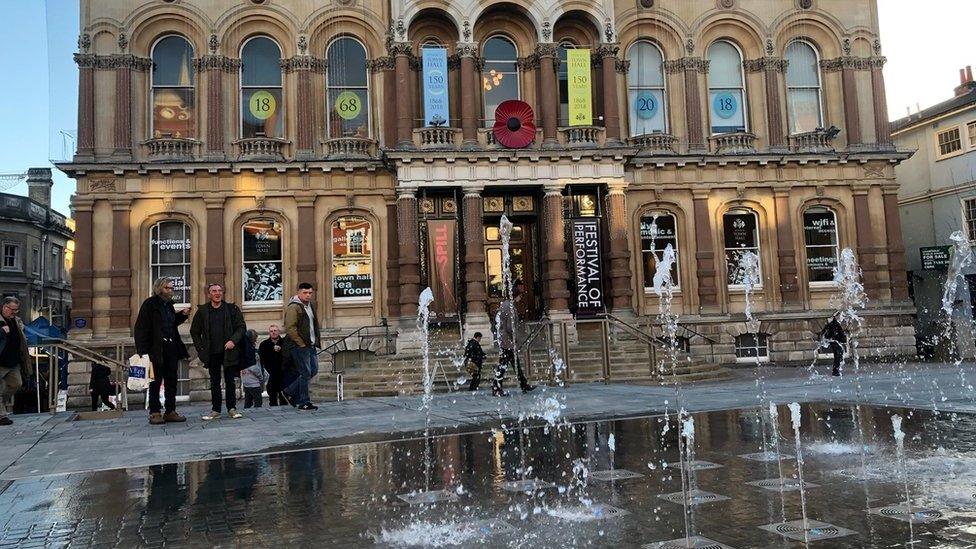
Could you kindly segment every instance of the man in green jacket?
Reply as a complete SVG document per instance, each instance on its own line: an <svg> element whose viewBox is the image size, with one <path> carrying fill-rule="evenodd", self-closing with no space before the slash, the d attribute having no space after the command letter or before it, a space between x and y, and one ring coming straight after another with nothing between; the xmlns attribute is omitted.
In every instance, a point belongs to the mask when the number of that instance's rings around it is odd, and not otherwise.
<svg viewBox="0 0 976 549"><path fill-rule="evenodd" d="M0 426L7 426L13 423L8 416L8 402L32 373L31 363L22 323L18 317L20 302L13 296L4 298L0 307Z"/></svg>
<svg viewBox="0 0 976 549"><path fill-rule="evenodd" d="M235 304L223 301L224 289L221 284L211 283L208 287L209 302L199 306L192 320L190 332L199 358L207 367L209 373L212 404L212 411L202 418L207 421L219 418L221 414L221 377L224 381L225 397L229 416L234 420L243 417L236 409L236 392L235 379L239 374L240 347L242 346L246 327L242 312Z"/></svg>
<svg viewBox="0 0 976 549"><path fill-rule="evenodd" d="M284 326L286 338L283 338L282 352L289 354L299 374L293 383L284 391L290 402L301 410L314 410L318 407L310 403L309 382L318 373L317 350L320 346L320 328L313 303L314 289L310 283L301 283L298 287L298 291L284 308Z"/></svg>

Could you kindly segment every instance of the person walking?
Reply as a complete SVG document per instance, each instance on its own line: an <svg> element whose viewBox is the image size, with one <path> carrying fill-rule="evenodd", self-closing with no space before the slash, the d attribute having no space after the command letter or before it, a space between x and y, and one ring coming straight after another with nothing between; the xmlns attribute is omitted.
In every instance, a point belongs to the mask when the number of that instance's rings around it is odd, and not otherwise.
<svg viewBox="0 0 976 549"><path fill-rule="evenodd" d="M134 342L137 354L149 356L153 368L154 378L149 386L149 423L155 425L171 422L185 422L186 418L176 412L176 398L178 379L178 365L180 360L190 358L187 350L176 328L189 318L190 309L186 307L177 312L172 301L174 289L173 279L166 277L160 277L153 282L153 295L142 302L133 330ZM165 384L165 408L160 403L160 386ZM165 414L161 413L164 408Z"/></svg>
<svg viewBox="0 0 976 549"><path fill-rule="evenodd" d="M282 340L280 327L273 323L269 328L269 337L260 344L258 353L261 364L268 374L266 388L269 398L269 406L278 406L279 402L285 405L284 398L280 393L283 389Z"/></svg>
<svg viewBox="0 0 976 549"><path fill-rule="evenodd" d="M238 419L243 416L236 410L236 386L235 379L239 374L240 351L237 346L242 345L246 327L242 313L235 304L224 301L224 286L218 283L210 283L207 289L209 302L199 306L191 324L190 332L199 358L206 365L210 378L210 384L212 411L202 417L206 421L217 419L221 416L221 379L223 379L225 400L229 418Z"/></svg>
<svg viewBox="0 0 976 549"><path fill-rule="evenodd" d="M263 403L262 391L268 379L268 375L257 355L257 331L248 328L245 337L244 363L245 368L241 372L241 380L243 388L245 401L244 408L262 407Z"/></svg>
<svg viewBox="0 0 976 549"><path fill-rule="evenodd" d="M511 298L502 302L497 313L496 319L500 352L499 363L494 376L492 394L496 396L507 396L502 387L507 368L514 364L522 392L526 393L535 389L528 381L521 366L515 358L515 343L517 331L517 323L518 319L517 306L521 299L523 291L521 282L515 282Z"/></svg>
<svg viewBox="0 0 976 549"><path fill-rule="evenodd" d="M465 364L471 379L469 387L469 391L476 391L480 383L483 362L486 355L481 345L481 340L484 335L480 332L475 332L472 338L467 342L464 353Z"/></svg>
<svg viewBox="0 0 976 549"><path fill-rule="evenodd" d="M308 282L299 284L297 294L291 298L284 310L284 327L286 336L282 352L290 354L292 361L298 372L298 376L284 391L290 402L301 410L316 410L317 406L311 404L309 392L310 381L317 374L318 368L316 349L320 347L320 328L313 303L314 287Z"/></svg>
<svg viewBox="0 0 976 549"><path fill-rule="evenodd" d="M22 321L18 318L20 302L16 297L9 296L4 298L0 307L0 426L9 426L14 422L8 417L9 409L12 404L14 394L18 391L24 382L33 372Z"/></svg>
<svg viewBox="0 0 976 549"><path fill-rule="evenodd" d="M91 397L91 411L98 411L100 402L111 410L115 410L116 406L110 401L110 397L117 394L116 384L110 379L112 373L111 368L103 364L93 363L90 378L89 386Z"/></svg>
<svg viewBox="0 0 976 549"><path fill-rule="evenodd" d="M840 369L844 356L844 348L847 342L847 335L843 327L839 321L839 313L835 313L824 327L820 335L822 346L826 346L833 354L833 361L832 376L840 376Z"/></svg>

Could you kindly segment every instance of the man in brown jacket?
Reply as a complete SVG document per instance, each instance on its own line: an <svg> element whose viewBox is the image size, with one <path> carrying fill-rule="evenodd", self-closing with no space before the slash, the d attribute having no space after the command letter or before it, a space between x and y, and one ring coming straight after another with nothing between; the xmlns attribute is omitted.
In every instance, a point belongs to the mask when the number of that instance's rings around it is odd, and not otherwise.
<svg viewBox="0 0 976 549"><path fill-rule="evenodd" d="M284 310L284 327L286 336L283 340L282 353L289 355L298 371L298 377L284 392L289 401L301 410L314 410L318 407L310 403L309 386L311 379L318 373L317 350L320 346L320 328L313 303L314 289L310 283L300 283L297 294L291 298Z"/></svg>
<svg viewBox="0 0 976 549"><path fill-rule="evenodd" d="M22 385L24 380L31 375L31 363L22 323L18 317L20 304L19 300L15 297L5 297L0 306L0 426L6 426L14 423L8 416L8 403Z"/></svg>

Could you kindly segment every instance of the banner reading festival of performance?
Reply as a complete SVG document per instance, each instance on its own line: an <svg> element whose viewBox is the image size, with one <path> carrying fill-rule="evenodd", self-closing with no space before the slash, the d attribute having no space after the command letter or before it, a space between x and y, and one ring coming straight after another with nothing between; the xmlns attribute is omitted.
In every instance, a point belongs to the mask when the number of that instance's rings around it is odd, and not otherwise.
<svg viewBox="0 0 976 549"><path fill-rule="evenodd" d="M424 114L425 126L433 126L432 121L436 116L443 120L443 125L449 125L449 105L447 75L447 56L445 48L433 48L427 47L422 49L422 65L424 88Z"/></svg>
<svg viewBox="0 0 976 549"><path fill-rule="evenodd" d="M590 53L590 49L567 49L568 104L569 126L587 126L592 124L592 107Z"/></svg>

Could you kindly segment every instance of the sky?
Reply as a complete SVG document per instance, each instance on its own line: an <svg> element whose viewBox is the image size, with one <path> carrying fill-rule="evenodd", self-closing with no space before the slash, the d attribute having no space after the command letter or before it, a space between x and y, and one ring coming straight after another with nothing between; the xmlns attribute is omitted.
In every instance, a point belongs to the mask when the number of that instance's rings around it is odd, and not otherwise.
<svg viewBox="0 0 976 549"><path fill-rule="evenodd" d="M69 157L74 145L70 137L76 132L77 70L72 59L78 36L78 0L1 0L7 24L0 36L0 72L5 76L0 95L5 131L0 133L0 173L23 173L30 167L43 167ZM967 65L976 65L976 51L970 38L972 23L976 16L976 0L878 0L883 53L888 59L885 72L889 113L892 119L905 116L908 108L927 107L952 97L953 89L959 83L958 70ZM74 182L55 169L54 208L67 214ZM21 183L7 191L26 195L26 184Z"/></svg>

